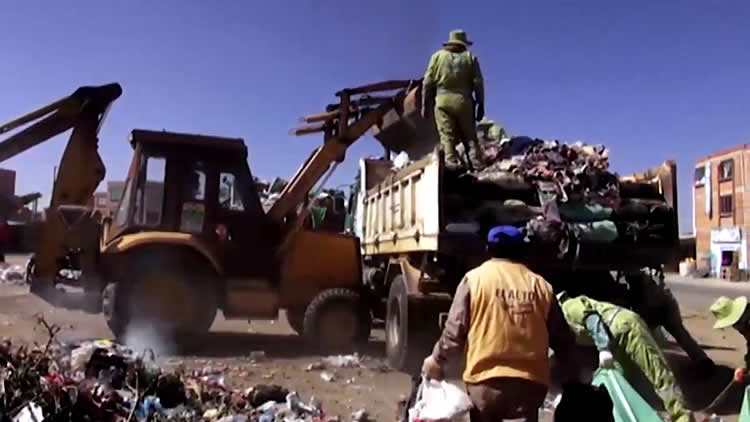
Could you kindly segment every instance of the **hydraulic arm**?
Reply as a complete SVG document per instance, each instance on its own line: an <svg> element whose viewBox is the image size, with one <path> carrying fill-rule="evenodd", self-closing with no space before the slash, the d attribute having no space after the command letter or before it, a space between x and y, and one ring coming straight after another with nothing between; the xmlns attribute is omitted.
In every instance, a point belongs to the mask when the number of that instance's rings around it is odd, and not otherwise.
<svg viewBox="0 0 750 422"><path fill-rule="evenodd" d="M304 203L310 191L331 167L332 164L343 161L347 149L373 126L378 125L389 112L394 110L399 113L403 110L404 100L409 92L418 85L419 81L404 80L406 81L387 81L354 88L347 88L336 93L340 100L338 104L327 105L325 113L306 116L301 119L309 125L292 130L296 136L324 132L324 143L314 151L297 172L268 213L271 219L280 223L289 215L295 215L299 206ZM395 92L390 95L373 97L368 94L388 92Z"/></svg>
<svg viewBox="0 0 750 422"><path fill-rule="evenodd" d="M73 129L59 164L57 177L53 187L48 214L42 226L36 257L35 279L52 279L57 271L56 260L65 254L65 218L58 214L60 205L85 206L104 177L105 168L98 153L98 140L97 135L110 106L122 93L122 88L118 83L94 87L81 87L68 96L0 126L0 136L26 125L28 126L0 141L0 162L7 160L55 136Z"/></svg>

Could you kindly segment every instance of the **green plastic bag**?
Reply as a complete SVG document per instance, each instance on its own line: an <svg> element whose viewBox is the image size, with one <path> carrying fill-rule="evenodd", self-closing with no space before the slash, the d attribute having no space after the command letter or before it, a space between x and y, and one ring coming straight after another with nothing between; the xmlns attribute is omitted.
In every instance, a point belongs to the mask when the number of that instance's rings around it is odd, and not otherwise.
<svg viewBox="0 0 750 422"><path fill-rule="evenodd" d="M739 412L738 422L750 422L750 387L746 387L740 413Z"/></svg>
<svg viewBox="0 0 750 422"><path fill-rule="evenodd" d="M657 412L634 390L621 373L613 369L600 368L595 372L592 384L596 386L605 386L613 402L613 413L616 422L663 422Z"/></svg>

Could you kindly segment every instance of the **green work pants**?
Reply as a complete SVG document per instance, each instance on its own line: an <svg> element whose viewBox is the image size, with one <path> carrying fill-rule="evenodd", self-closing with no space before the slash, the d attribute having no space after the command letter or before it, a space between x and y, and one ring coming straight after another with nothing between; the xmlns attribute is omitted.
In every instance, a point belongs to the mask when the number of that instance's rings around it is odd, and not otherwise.
<svg viewBox="0 0 750 422"><path fill-rule="evenodd" d="M480 170L482 166L481 154L478 143L474 118L474 106L471 98L457 93L443 93L436 95L434 114L441 145L448 166L456 166L460 161L456 149L457 143L462 142L475 170Z"/></svg>
<svg viewBox="0 0 750 422"><path fill-rule="evenodd" d="M622 311L615 317L610 326L610 330L617 343L615 354L616 361L629 364L624 367L635 365L646 376L663 402L672 422L683 422L694 421L692 414L685 406L679 387L662 351L653 337L646 323L636 314L632 312Z"/></svg>

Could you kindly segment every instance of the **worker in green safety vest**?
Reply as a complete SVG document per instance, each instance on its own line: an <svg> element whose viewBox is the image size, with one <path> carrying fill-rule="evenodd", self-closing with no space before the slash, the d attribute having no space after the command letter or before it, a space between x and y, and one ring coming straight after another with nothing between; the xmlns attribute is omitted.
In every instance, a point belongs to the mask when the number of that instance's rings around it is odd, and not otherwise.
<svg viewBox="0 0 750 422"><path fill-rule="evenodd" d="M442 150L445 156L445 166L453 171L462 165L455 146L461 141L469 157L471 167L478 172L483 166L482 155L477 138L475 121L480 121L484 116L484 93L483 78L478 60L467 48L472 44L463 30L450 31L449 40L445 42L443 47L432 55L423 79L422 116L428 119L429 113L433 112Z"/></svg>
<svg viewBox="0 0 750 422"><path fill-rule="evenodd" d="M746 353L744 357L744 366L735 370L735 380L742 381L747 378L750 365L750 309L748 306L748 299L744 296L740 296L734 299L730 299L722 295L711 305L710 310L716 320L714 326L715 329L721 329L731 327L738 331L744 338L746 342Z"/></svg>
<svg viewBox="0 0 750 422"><path fill-rule="evenodd" d="M617 364L622 369L631 370L634 365L646 376L663 402L672 422L686 422L695 420L694 416L686 407L673 373L668 364L662 351L653 337L647 325L636 313L610 303L593 300L585 296L570 298L565 291L556 295L560 303L566 320L576 335L578 343L582 345L594 345L599 350L599 366L611 368Z"/></svg>

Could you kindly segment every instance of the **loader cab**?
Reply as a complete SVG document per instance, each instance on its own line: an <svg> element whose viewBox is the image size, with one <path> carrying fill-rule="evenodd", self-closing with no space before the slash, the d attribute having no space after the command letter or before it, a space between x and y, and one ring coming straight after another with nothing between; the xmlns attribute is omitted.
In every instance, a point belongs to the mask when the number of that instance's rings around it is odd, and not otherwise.
<svg viewBox="0 0 750 422"><path fill-rule="evenodd" d="M134 130L130 137L134 153L120 204L112 219L106 242L127 234L147 232L172 233L182 233L208 247L215 256L226 276L243 278L256 277L275 279L273 256L276 228L264 214L254 180L247 163L247 150L243 140L166 132Z"/></svg>

